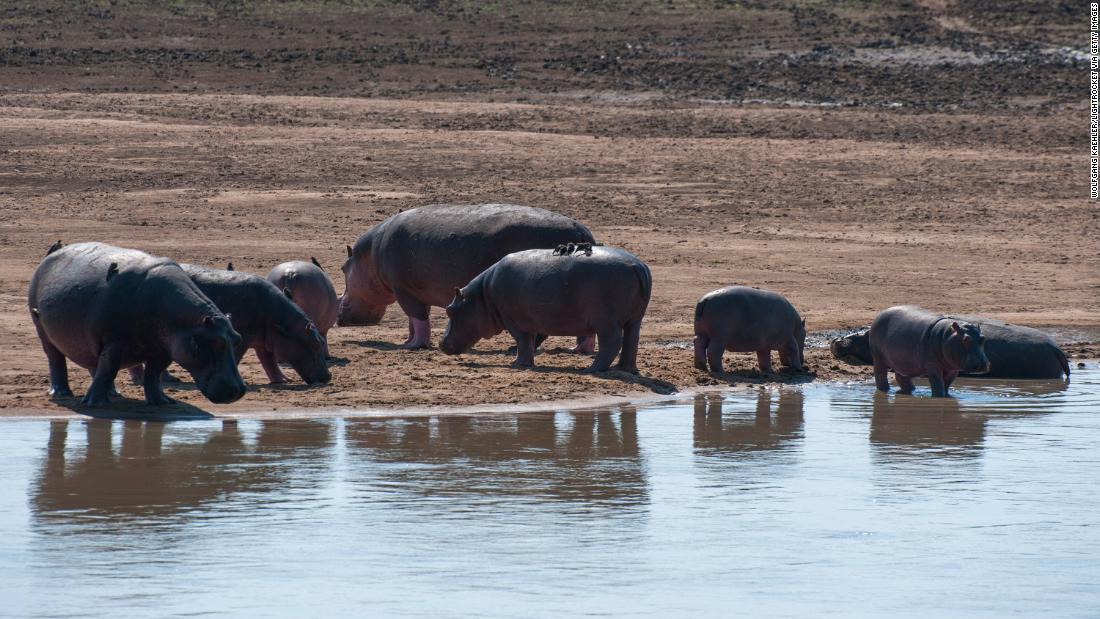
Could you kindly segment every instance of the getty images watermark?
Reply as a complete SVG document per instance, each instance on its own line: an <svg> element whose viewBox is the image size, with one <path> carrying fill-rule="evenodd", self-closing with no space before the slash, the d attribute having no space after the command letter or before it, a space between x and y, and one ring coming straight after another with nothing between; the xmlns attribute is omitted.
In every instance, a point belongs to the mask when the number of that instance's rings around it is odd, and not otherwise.
<svg viewBox="0 0 1100 619"><path fill-rule="evenodd" d="M1090 196L1092 200L1097 200L1100 195L1098 191L1098 181L1100 181L1100 101L1098 97L1100 93L1100 28L1098 24L1100 20L1100 3L1092 2L1090 6Z"/></svg>

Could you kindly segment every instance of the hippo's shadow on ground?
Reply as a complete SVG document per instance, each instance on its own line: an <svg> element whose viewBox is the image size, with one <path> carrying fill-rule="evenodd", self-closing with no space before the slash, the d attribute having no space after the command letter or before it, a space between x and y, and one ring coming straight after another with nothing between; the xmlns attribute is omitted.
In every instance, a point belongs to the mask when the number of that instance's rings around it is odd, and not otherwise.
<svg viewBox="0 0 1100 619"><path fill-rule="evenodd" d="M335 357L331 356L326 359L327 366L332 367L342 367L346 366L350 363L349 359L342 357Z"/></svg>
<svg viewBox="0 0 1100 619"><path fill-rule="evenodd" d="M401 344L394 342L375 340L351 340L344 343L385 352L392 351L405 351L406 349L401 348Z"/></svg>
<svg viewBox="0 0 1100 619"><path fill-rule="evenodd" d="M53 398L53 402L78 414L99 419L155 421L173 421L209 419L215 417L212 413L188 403L177 401L167 406L151 406L143 400L128 398L124 396L115 395L110 397L110 408L90 408L83 405L80 397L69 397Z"/></svg>

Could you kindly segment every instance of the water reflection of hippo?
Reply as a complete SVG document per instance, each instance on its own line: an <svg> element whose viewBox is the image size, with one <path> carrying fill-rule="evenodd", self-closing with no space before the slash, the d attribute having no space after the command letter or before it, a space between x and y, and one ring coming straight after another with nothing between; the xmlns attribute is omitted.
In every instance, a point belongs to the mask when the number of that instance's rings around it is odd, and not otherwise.
<svg viewBox="0 0 1100 619"><path fill-rule="evenodd" d="M958 401L951 399L934 401L918 398L893 398L887 394L876 391L873 397L870 431L870 441L886 454L908 454L917 455L933 452L948 456L975 456L984 441L988 415L961 412Z"/></svg>
<svg viewBox="0 0 1100 619"><path fill-rule="evenodd" d="M257 451L248 449L235 421L224 421L220 428L203 434L201 439L164 441L165 423L132 421L123 424L119 449L112 448L112 422L104 420L86 421L86 446L81 457L73 457L72 447L66 454L67 431L74 422L60 421L51 423L43 472L34 483L30 508L38 518L86 523L97 531L133 532L133 522L155 517L192 514L201 506L220 502L237 493L277 492L284 489L288 480L301 474L303 459L329 460L332 441L328 428L316 422L304 431L299 422L264 422ZM272 445L294 444L294 460L277 466L262 466ZM286 450L279 455L286 461Z"/></svg>
<svg viewBox="0 0 1100 619"><path fill-rule="evenodd" d="M432 205L405 211L391 217L364 233L348 251L348 257L342 268L345 276L345 291L339 302L338 324L342 326L373 325L379 323L388 305L397 302L409 318L409 336L402 348L421 348L430 345L429 307L446 307L453 297L455 289L465 286L477 275L510 253L529 249L552 248L561 244L582 242L593 243L595 239L587 227L568 217L540 208L506 204ZM579 342L578 347L590 353L592 341Z"/></svg>
<svg viewBox="0 0 1100 619"><path fill-rule="evenodd" d="M647 501L645 474L639 456L636 413L632 407L622 407L617 414L607 411L591 413L527 413L511 416L473 416L451 415L428 418L377 420L346 420L348 448L375 463L395 463L399 467L380 467L377 473L386 478L384 483L405 493L459 495L524 496L551 501L614 502L618 504L637 504Z"/></svg>
<svg viewBox="0 0 1100 619"><path fill-rule="evenodd" d="M961 376L978 376L984 378L1039 379L1069 378L1070 369L1067 357L1050 336L1037 329L1010 324L983 317L963 315L949 315L946 317L979 325L985 340L985 351L991 365L990 372L983 374L960 373ZM868 328L832 340L829 347L836 358L853 365L870 365L872 361L868 338Z"/></svg>
<svg viewBox="0 0 1100 619"><path fill-rule="evenodd" d="M694 406L693 446L698 450L718 454L729 454L762 450L782 449L788 441L803 438L803 419L804 397L800 390L780 390L773 419L772 410L773 395L771 391L762 391L758 393L755 411L732 411L720 393L703 393L695 395ZM723 410L724 403L727 410Z"/></svg>

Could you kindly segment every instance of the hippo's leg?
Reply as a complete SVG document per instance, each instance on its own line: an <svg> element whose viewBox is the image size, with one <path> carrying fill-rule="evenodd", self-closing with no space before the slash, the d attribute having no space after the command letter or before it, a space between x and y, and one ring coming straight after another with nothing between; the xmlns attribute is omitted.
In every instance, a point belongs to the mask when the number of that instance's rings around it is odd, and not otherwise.
<svg viewBox="0 0 1100 619"><path fill-rule="evenodd" d="M128 370L131 379L131 383L135 385L142 385L144 382L144 372L143 365L135 365Z"/></svg>
<svg viewBox="0 0 1100 619"><path fill-rule="evenodd" d="M164 393L161 384L161 377L165 370L171 362L171 358L165 358L161 359L152 359L146 362L143 380L143 385L146 403L155 406L161 406L174 403L174 400Z"/></svg>
<svg viewBox="0 0 1100 619"><path fill-rule="evenodd" d="M66 358L45 336L35 319L35 325L43 349L47 357L50 377L50 384L49 395L53 397L72 397L73 395L69 384Z"/></svg>
<svg viewBox="0 0 1100 619"><path fill-rule="evenodd" d="M724 341L717 337L712 336L706 348L706 357L712 372L720 373L724 371L723 366L723 356L726 346Z"/></svg>
<svg viewBox="0 0 1100 619"><path fill-rule="evenodd" d="M890 388L888 378L888 367L883 359L876 355L872 355L875 381L877 389L883 392L889 392Z"/></svg>
<svg viewBox="0 0 1100 619"><path fill-rule="evenodd" d="M596 339L595 335L586 335L584 336L577 336L576 345L572 352L580 354L593 354L596 349Z"/></svg>
<svg viewBox="0 0 1100 619"><path fill-rule="evenodd" d="M710 339L706 335L699 334L694 337L693 346L694 344L694 367L699 370L707 371L706 349Z"/></svg>
<svg viewBox="0 0 1100 619"><path fill-rule="evenodd" d="M609 370L613 360L619 355L623 342L623 331L620 326L616 325L597 332L598 344L598 352L593 362L587 371L594 372L603 372Z"/></svg>
<svg viewBox="0 0 1100 619"><path fill-rule="evenodd" d="M786 367L789 367L797 371L803 371L803 363L797 341L793 337L778 349L781 364Z"/></svg>
<svg viewBox="0 0 1100 619"><path fill-rule="evenodd" d="M639 346L641 321L639 320L627 324L623 330L623 336L622 349L616 369L630 373L635 374L639 373L637 366L637 351Z"/></svg>
<svg viewBox="0 0 1100 619"><path fill-rule="evenodd" d="M113 380L109 392L109 396L114 397L120 397L121 393L120 395ZM97 370L93 369L89 371L89 375L94 379Z"/></svg>
<svg viewBox="0 0 1100 619"><path fill-rule="evenodd" d="M895 370L894 377L899 389L899 393L906 394L911 394L915 388L911 377L899 373Z"/></svg>
<svg viewBox="0 0 1100 619"><path fill-rule="evenodd" d="M511 363L512 367L525 368L534 367L534 356L536 335L520 331L509 330L516 342L517 352L517 358Z"/></svg>
<svg viewBox="0 0 1100 619"><path fill-rule="evenodd" d="M960 373L957 372L948 372L944 374L945 390L949 390L951 386Z"/></svg>
<svg viewBox="0 0 1100 619"><path fill-rule="evenodd" d="M400 347L404 349L417 349L430 347L431 339L431 327L429 319L430 308L404 291L395 291L395 295L401 308L409 318L410 324L410 336Z"/></svg>
<svg viewBox="0 0 1100 619"><path fill-rule="evenodd" d="M97 366L94 373L92 382L82 401L83 405L94 408L109 406L109 396L114 387L114 381L120 369L123 350L123 345L115 343L110 343L105 346L99 356Z"/></svg>
<svg viewBox="0 0 1100 619"><path fill-rule="evenodd" d="M281 370L276 360L273 352L266 349L256 348L256 354L264 370L272 384L280 384L288 382L288 380Z"/></svg>
<svg viewBox="0 0 1100 619"><path fill-rule="evenodd" d="M760 371L764 373L773 373L771 354L771 349L757 350L756 352Z"/></svg>
<svg viewBox="0 0 1100 619"><path fill-rule="evenodd" d="M943 372L938 368L931 368L928 372L928 377L932 392L933 397L947 397L947 388Z"/></svg>
<svg viewBox="0 0 1100 619"><path fill-rule="evenodd" d="M534 341L534 349L537 350L543 343L548 337L547 335L543 334L536 334Z"/></svg>

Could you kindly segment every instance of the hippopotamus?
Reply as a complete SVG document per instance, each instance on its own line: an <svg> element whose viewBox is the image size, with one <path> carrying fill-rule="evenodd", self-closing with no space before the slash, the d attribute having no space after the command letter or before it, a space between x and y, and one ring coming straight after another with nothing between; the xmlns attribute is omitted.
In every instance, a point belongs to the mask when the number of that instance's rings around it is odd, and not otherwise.
<svg viewBox="0 0 1100 619"><path fill-rule="evenodd" d="M478 341L507 330L516 341L517 355L513 367L530 367L534 365L534 353L539 341L547 335L588 336L594 334L598 340L598 353L588 371L605 372L618 355L617 369L637 374L637 354L641 323L651 296L652 280L648 266L635 256L621 249L582 244L577 251L534 249L509 254L477 276L463 288L455 288L452 300L445 310L450 320L439 348L447 354L462 354Z"/></svg>
<svg viewBox="0 0 1100 619"><path fill-rule="evenodd" d="M429 314L430 306L445 307L452 301L454 288L460 288L508 254L529 249L549 249L565 243L594 243L594 236L585 226L570 218L544 209L510 204L485 204L481 205L429 205L394 215L364 233L347 251L348 256L342 268L345 278L345 291L339 301L338 326L378 325L388 305L396 301L409 318L409 335L401 348L412 349L428 347L431 340ZM578 352L592 352L593 340L578 340Z"/></svg>
<svg viewBox="0 0 1100 619"><path fill-rule="evenodd" d="M977 376L985 378L1018 379L1055 379L1070 376L1070 367L1067 357L1050 336L1037 329L1010 324L990 318L964 315L947 315L948 318L971 323L979 327L985 340L985 351L991 365L989 372L982 374L971 374L960 371L960 376ZM837 338L829 344L834 357L853 365L872 365L868 329L863 329Z"/></svg>
<svg viewBox="0 0 1100 619"><path fill-rule="evenodd" d="M53 249L35 271L27 295L31 316L49 364L51 396L72 396L68 378L67 359L91 371L93 380L81 403L91 407L107 406L118 370L144 364L148 367L143 383L146 402L156 406L173 402L161 389L161 373L173 360L191 374L202 394L214 403L230 403L245 395L245 386L239 374L233 352L242 339L222 312L198 287L176 262L137 251L98 243L81 243Z"/></svg>
<svg viewBox="0 0 1100 619"><path fill-rule="evenodd" d="M756 352L760 370L767 373L772 372L771 351L778 350L782 365L801 371L804 365L805 322L791 303L781 294L768 290L736 285L709 292L696 304L694 324L694 355L696 368L706 372L708 364L712 372L723 372L723 351L740 352Z"/></svg>
<svg viewBox="0 0 1100 619"><path fill-rule="evenodd" d="M951 384L960 372L979 374L987 373L991 366L984 349L984 337L979 326L940 315L915 306L897 306L881 311L873 321L868 335L877 389L884 392L890 391L887 372L893 369L900 393L911 393L914 387L912 377L927 375L934 397L946 397Z"/></svg>
<svg viewBox="0 0 1100 619"><path fill-rule="evenodd" d="M297 261L285 262L274 267L267 275L267 279L297 304L314 323L323 340L325 357L329 357L327 333L336 322L338 309L338 299L332 282L315 257L311 257L311 262Z"/></svg>

